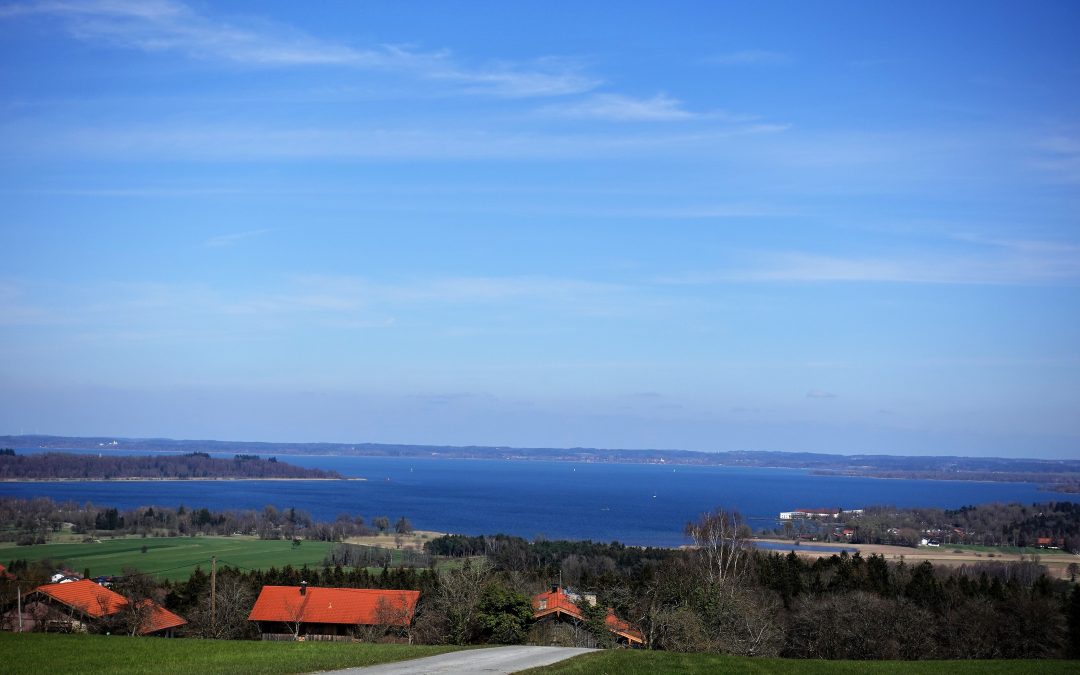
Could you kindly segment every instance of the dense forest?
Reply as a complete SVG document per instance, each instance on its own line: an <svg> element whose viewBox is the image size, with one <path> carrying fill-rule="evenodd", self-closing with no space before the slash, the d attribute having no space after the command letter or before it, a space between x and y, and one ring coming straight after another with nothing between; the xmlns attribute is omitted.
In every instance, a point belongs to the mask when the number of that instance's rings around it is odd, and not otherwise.
<svg viewBox="0 0 1080 675"><path fill-rule="evenodd" d="M278 461L274 456L264 460L257 455L237 454L232 459L212 458L208 453L196 452L180 455L133 456L106 454L95 455L64 453L19 454L10 451L0 453L0 480L98 480L145 479L342 479L341 475L336 472L304 468Z"/></svg>

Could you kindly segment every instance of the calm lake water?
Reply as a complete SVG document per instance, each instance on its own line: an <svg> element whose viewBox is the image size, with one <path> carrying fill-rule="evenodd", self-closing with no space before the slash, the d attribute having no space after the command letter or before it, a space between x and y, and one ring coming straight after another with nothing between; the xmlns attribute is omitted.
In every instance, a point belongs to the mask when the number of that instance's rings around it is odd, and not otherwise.
<svg viewBox="0 0 1080 675"><path fill-rule="evenodd" d="M278 455L281 460L302 466L336 470L345 476L367 478L363 481L304 481L0 483L0 495L29 497L40 496L127 508L149 505L203 507L213 510L261 508L269 504L306 510L318 519L333 519L339 512L372 516L408 517L417 528L469 534L506 533L530 538L537 536L670 546L684 544L683 525L703 512L721 506L741 511L755 528L773 527L778 513L799 508L836 507L851 509L876 504L954 508L969 504L1006 501L1076 500L1076 495L1040 491L1035 484L879 479L851 477L813 476L802 470L484 460L290 456Z"/></svg>

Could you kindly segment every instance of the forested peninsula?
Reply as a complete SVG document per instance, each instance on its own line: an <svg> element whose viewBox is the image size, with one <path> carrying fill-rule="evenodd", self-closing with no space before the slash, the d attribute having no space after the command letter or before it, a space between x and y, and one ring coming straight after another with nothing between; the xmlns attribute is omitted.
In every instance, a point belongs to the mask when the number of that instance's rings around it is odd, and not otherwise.
<svg viewBox="0 0 1080 675"><path fill-rule="evenodd" d="M0 481L121 480L193 480L248 479L268 480L277 479L344 479L338 472L304 468L278 461L273 457L264 460L254 455L237 454L231 459L212 458L208 453L196 452L180 455L132 456L118 455L97 455L62 453L47 453L20 455L11 450L0 450Z"/></svg>

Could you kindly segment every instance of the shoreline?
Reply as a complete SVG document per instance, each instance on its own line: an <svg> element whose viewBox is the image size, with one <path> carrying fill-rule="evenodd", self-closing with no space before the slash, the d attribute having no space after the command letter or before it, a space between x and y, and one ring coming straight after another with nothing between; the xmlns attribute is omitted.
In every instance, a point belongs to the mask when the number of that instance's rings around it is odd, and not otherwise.
<svg viewBox="0 0 1080 675"><path fill-rule="evenodd" d="M47 483L70 482L78 483L85 482L192 482L199 481L203 482L210 481L367 481L367 478L359 477L325 478L310 478L246 477L192 477L188 478L174 477L155 478L151 477L122 477L118 478L10 478L0 479L0 483Z"/></svg>
<svg viewBox="0 0 1080 675"><path fill-rule="evenodd" d="M597 465L602 464L653 466L677 468L707 468L733 470L770 470L798 472L811 477L828 478L858 478L897 481L913 480L997 484L1018 483L1036 485L1041 492L1071 495L1080 494L1080 489L1075 489L1069 484L1055 483L1024 476L1022 472L1009 479L998 479L985 477L971 478L962 475L946 474L915 476L890 476L874 475L873 470L864 471L841 468L701 462L672 459L661 461L624 457L600 459L582 456L533 457L525 454L509 454L498 456L464 456L436 451L432 454L399 455L344 452L294 452L287 448L275 452L259 451L259 455L272 455L276 457L307 457L388 460L414 460L418 461L443 460L511 462L535 462ZM150 455L178 455L187 454L186 450L138 450L106 448L60 448L25 447L16 449L33 452L75 452L80 454L96 452L102 454L119 453L123 454L144 452ZM219 450L202 450L214 454L229 454Z"/></svg>

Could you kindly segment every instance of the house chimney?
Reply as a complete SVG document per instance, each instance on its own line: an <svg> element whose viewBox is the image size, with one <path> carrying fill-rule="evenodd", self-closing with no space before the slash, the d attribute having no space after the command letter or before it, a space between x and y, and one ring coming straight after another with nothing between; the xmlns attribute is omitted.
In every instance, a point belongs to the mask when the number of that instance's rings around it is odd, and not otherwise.
<svg viewBox="0 0 1080 675"><path fill-rule="evenodd" d="M558 593L559 589L560 588L558 584L552 584L551 588L551 592L554 593Z"/></svg>
<svg viewBox="0 0 1080 675"><path fill-rule="evenodd" d="M302 581L300 584L300 595L302 596L306 595L307 583L306 581Z"/></svg>

